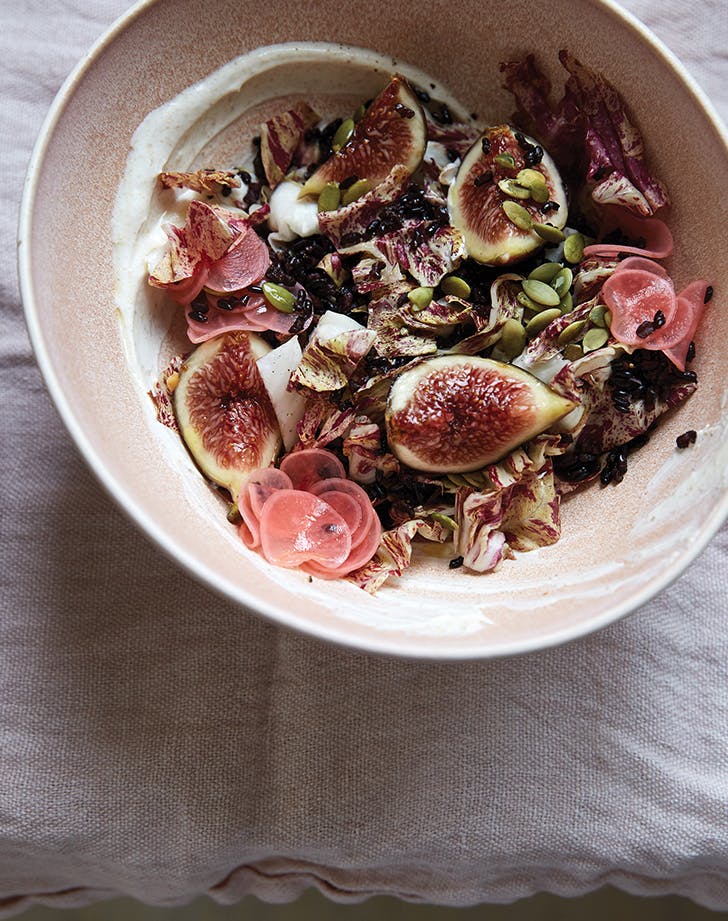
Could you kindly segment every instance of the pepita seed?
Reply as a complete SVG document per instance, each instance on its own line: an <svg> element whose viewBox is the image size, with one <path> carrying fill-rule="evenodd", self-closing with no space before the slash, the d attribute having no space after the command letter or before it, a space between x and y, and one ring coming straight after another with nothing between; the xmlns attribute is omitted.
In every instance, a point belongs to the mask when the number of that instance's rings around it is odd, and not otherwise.
<svg viewBox="0 0 728 921"><path fill-rule="evenodd" d="M538 204L544 204L550 200L550 193L548 187L545 185L534 184L530 189L531 198Z"/></svg>
<svg viewBox="0 0 728 921"><path fill-rule="evenodd" d="M449 516L448 516L443 513L434 512L429 515L433 520L449 529L449 530L453 531L457 530L458 526L457 522Z"/></svg>
<svg viewBox="0 0 728 921"><path fill-rule="evenodd" d="M573 297L571 292L567 291L561 299L560 303L560 307L562 314L569 313L573 308Z"/></svg>
<svg viewBox="0 0 728 921"><path fill-rule="evenodd" d="M558 307L560 300L560 296L551 286L537 279L525 279L522 284L523 292L533 301L547 307Z"/></svg>
<svg viewBox="0 0 728 921"><path fill-rule="evenodd" d="M554 278L551 283L552 287L556 290L560 297L564 297L566 293L570 290L573 279L573 274L570 268L564 267Z"/></svg>
<svg viewBox="0 0 728 921"><path fill-rule="evenodd" d="M516 177L516 181L521 185L529 189L537 185L546 187L546 180L544 176L540 171L528 168L519 171Z"/></svg>
<svg viewBox="0 0 728 921"><path fill-rule="evenodd" d="M530 320L525 329L526 333L529 337L534 337L553 321L561 316L561 312L556 308L544 310Z"/></svg>
<svg viewBox="0 0 728 921"><path fill-rule="evenodd" d="M503 154L499 154L494 157L494 163L504 168L509 169L514 169L516 164L515 165L515 160L512 155L505 153Z"/></svg>
<svg viewBox="0 0 728 921"><path fill-rule="evenodd" d="M365 179L359 179L350 186L344 193L342 199L342 204L345 206L350 204L357 200L371 189L371 184L369 180Z"/></svg>
<svg viewBox="0 0 728 921"><path fill-rule="evenodd" d="M609 330L611 327L612 315L610 310L606 309L604 313L604 317L605 327Z"/></svg>
<svg viewBox="0 0 728 921"><path fill-rule="evenodd" d="M599 304L592 308L589 314L589 320L593 325L604 329L606 325L605 316L606 309L604 305Z"/></svg>
<svg viewBox="0 0 728 921"><path fill-rule="evenodd" d="M564 350L563 355L566 360L571 361L575 361L583 357L583 348L577 343L569 343Z"/></svg>
<svg viewBox="0 0 728 921"><path fill-rule="evenodd" d="M502 203L502 207L508 218L515 226L524 231L532 229L533 223L531 216L526 209L515 201L507 200Z"/></svg>
<svg viewBox="0 0 728 921"><path fill-rule="evenodd" d="M341 192L337 183L333 182L328 182L324 187L318 197L318 212L334 211L338 208L341 201Z"/></svg>
<svg viewBox="0 0 728 921"><path fill-rule="evenodd" d="M408 293L407 298L412 305L415 312L418 312L427 308L432 301L434 290L432 287L421 286L413 289Z"/></svg>
<svg viewBox="0 0 728 921"><path fill-rule="evenodd" d="M517 320L510 318L503 323L500 342L500 348L509 360L511 360L521 353L526 343L526 332L522 324Z"/></svg>
<svg viewBox="0 0 728 921"><path fill-rule="evenodd" d="M237 503L233 502L229 507L226 517L228 522L236 525L241 523L242 519Z"/></svg>
<svg viewBox="0 0 728 921"><path fill-rule="evenodd" d="M363 102L356 110L353 116L354 123L357 123L363 118L366 113L367 109L366 105Z"/></svg>
<svg viewBox="0 0 728 921"><path fill-rule="evenodd" d="M564 256L567 261L573 264L577 264L582 260L585 244L585 237L580 233L576 233L567 237L564 243Z"/></svg>
<svg viewBox="0 0 728 921"><path fill-rule="evenodd" d="M165 382L166 386L170 393L174 392L178 385L180 380L180 373L175 371L167 377Z"/></svg>
<svg viewBox="0 0 728 921"><path fill-rule="evenodd" d="M543 305L538 304L532 300L522 291L517 294L516 298L519 304L525 309L535 313L539 312L543 309Z"/></svg>
<svg viewBox="0 0 728 921"><path fill-rule="evenodd" d="M533 270L529 275L529 279L533 279L549 283L558 275L562 268L561 264L557 262L546 262Z"/></svg>
<svg viewBox="0 0 728 921"><path fill-rule="evenodd" d="M582 346L585 353L593 351L600 348L605 345L608 340L608 334L605 329L595 328L591 328L585 335L582 341Z"/></svg>
<svg viewBox="0 0 728 921"><path fill-rule="evenodd" d="M584 330L587 324L586 320L578 320L568 325L561 333L558 337L558 343L560 346L564 346L578 338Z"/></svg>
<svg viewBox="0 0 728 921"><path fill-rule="evenodd" d="M456 474L449 474L447 479L457 487L470 485L464 478L462 475Z"/></svg>
<svg viewBox="0 0 728 921"><path fill-rule="evenodd" d="M531 194L530 190L518 184L511 179L503 179L498 182L499 189L505 194L515 199L526 200L530 198Z"/></svg>
<svg viewBox="0 0 728 921"><path fill-rule="evenodd" d="M558 243L564 240L565 236L563 232L551 224L547 223L533 223L533 229L544 241L552 243Z"/></svg>
<svg viewBox="0 0 728 921"><path fill-rule="evenodd" d="M481 474L475 473L465 473L461 476L472 486L476 488L481 488L484 484L484 479Z"/></svg>
<svg viewBox="0 0 728 921"><path fill-rule="evenodd" d="M261 286L263 295L270 305L280 312L285 313L291 313L294 311L296 296L285 288L272 282L264 281Z"/></svg>
<svg viewBox="0 0 728 921"><path fill-rule="evenodd" d="M334 152L338 152L349 140L354 132L355 124L354 119L348 118L343 121L334 135L332 142L332 148Z"/></svg>
<svg viewBox="0 0 728 921"><path fill-rule="evenodd" d="M455 275L444 277L440 284L441 291L445 294L455 296L466 300L471 294L471 289L469 284L463 279Z"/></svg>

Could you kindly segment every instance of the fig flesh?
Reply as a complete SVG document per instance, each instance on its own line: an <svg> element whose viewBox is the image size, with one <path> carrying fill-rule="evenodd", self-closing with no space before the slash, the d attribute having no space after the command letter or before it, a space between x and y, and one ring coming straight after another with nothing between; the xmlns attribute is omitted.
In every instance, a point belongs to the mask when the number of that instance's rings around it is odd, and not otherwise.
<svg viewBox="0 0 728 921"><path fill-rule="evenodd" d="M483 264L502 265L518 261L544 245L544 239L534 230L518 226L507 213L513 205L524 212L525 224L553 225L557 232L565 226L568 214L567 202L562 180L552 159L535 141L506 125L490 127L466 154L448 193L448 208L452 225L461 231L470 257ZM523 183L534 185L535 173L541 174L540 188L532 192Z"/></svg>
<svg viewBox="0 0 728 921"><path fill-rule="evenodd" d="M558 395L533 376L511 365L479 357L447 355L425 360L399 376L390 390L385 419L390 449L402 463L416 470L432 473L457 473L475 470L499 460L516 447L542 432L574 408L575 403Z"/></svg>
<svg viewBox="0 0 728 921"><path fill-rule="evenodd" d="M318 195L328 183L339 183L352 176L367 180L372 188L382 182L396 165L403 165L410 175L418 168L424 155L426 144L426 122L421 106L412 88L403 77L396 75L371 104L363 118L357 123L350 139L318 168L302 187L301 196Z"/></svg>
<svg viewBox="0 0 728 921"><path fill-rule="evenodd" d="M228 489L232 498L236 500L242 484L252 472L270 464L278 454L281 444L281 434L272 404L255 361L269 352L270 348L260 337L244 332L232 332L207 341L200 345L182 365L179 382L174 392L174 408L183 440L203 473L215 483Z"/></svg>

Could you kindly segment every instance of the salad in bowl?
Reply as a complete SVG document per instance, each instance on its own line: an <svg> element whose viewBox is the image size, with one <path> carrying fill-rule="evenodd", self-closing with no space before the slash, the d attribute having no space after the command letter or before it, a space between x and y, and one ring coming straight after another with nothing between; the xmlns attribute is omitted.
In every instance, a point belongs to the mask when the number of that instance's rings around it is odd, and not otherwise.
<svg viewBox="0 0 728 921"><path fill-rule="evenodd" d="M694 336L713 291L705 279L678 288L663 263L672 253L668 191L649 168L640 134L618 92L603 76L562 50L566 89L558 102L533 55L500 64L502 80L515 99L513 119L493 124L457 111L420 84L395 71L379 94L326 119L305 99L268 117L234 162L159 173L157 194L166 211L165 238L148 258L148 284L173 302L186 327L189 348L174 356L151 393L160 421L178 431L203 476L224 490L242 551L259 553L275 565L303 571L311 579L348 579L371 594L410 565L415 547L436 546L446 578L457 578L456 570L487 574L518 555L559 541L562 502L577 489L615 489L627 474L628 458L646 443L661 416L686 401L697 387ZM687 428L675 449L689 448L697 434Z"/></svg>

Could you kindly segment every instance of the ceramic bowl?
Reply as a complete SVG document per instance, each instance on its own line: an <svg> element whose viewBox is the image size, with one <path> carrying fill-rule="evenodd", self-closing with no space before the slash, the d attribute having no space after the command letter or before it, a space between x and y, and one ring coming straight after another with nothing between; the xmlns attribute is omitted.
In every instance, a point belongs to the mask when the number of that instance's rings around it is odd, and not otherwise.
<svg viewBox="0 0 728 921"><path fill-rule="evenodd" d="M481 4L464 0L450 16L444 5L372 0L366 11L331 0L308 4L263 5L242 0L159 0L140 4L110 30L68 80L51 110L34 154L23 207L20 264L28 324L40 366L67 427L101 482L158 546L200 580L235 603L295 629L353 647L407 657L458 659L512 654L550 646L593 631L638 608L672 581L706 544L726 515L728 454L724 344L728 339L728 266L714 229L725 224L722 197L706 193L717 175L728 175L726 135L706 100L676 60L640 24L608 3L585 0L492 0L485 15ZM650 163L667 184L674 202L671 223L676 242L671 268L678 286L700 276L710 280L717 294L697 338L699 390L677 414L664 420L648 446L633 457L626 480L617 488L590 488L563 503L563 537L556 545L507 561L495 573L481 576L449 571L445 560L421 559L402 579L392 579L374 598L346 582L311 582L301 573L274 568L244 549L225 519L226 502L199 476L176 435L155 421L147 392L163 363L169 315L141 295L135 311L119 302L119 244L127 256L129 240L111 239L115 202L135 132L146 115L239 56L278 43L299 43L298 53L278 56L265 49L248 58L249 77L242 88L227 70L214 107L200 106L188 131L172 124L169 136L150 145L147 156L156 167L190 168L233 154L262 113L280 108L282 98L302 92L333 112L333 95L361 97L383 84L388 69L419 65L487 123L508 120L513 100L501 89L498 63L534 50L558 88L562 82L557 54L563 46L606 75L623 94L646 139ZM380 70L357 65L340 45L311 56L309 44L323 42L374 49L384 58ZM689 451L675 451L675 436L691 427L700 433ZM150 186L129 184L142 204L151 202Z"/></svg>

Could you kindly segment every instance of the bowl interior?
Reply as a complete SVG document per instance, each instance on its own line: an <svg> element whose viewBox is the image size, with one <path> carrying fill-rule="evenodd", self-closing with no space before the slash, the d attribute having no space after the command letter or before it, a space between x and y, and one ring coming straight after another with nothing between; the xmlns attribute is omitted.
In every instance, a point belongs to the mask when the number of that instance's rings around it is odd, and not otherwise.
<svg viewBox="0 0 728 921"><path fill-rule="evenodd" d="M715 531L726 511L728 441L724 411L727 395L720 344L728 337L728 312L721 310L728 274L714 228L726 225L722 197L705 194L728 164L723 134L669 58L631 22L602 2L538 4L493 0L485 17L479 3L461 2L456 17L446 16L439 6L375 2L365 17L353 8L322 0L314 17L302 4L263 8L245 1L162 0L142 6L103 43L58 102L38 151L30 193L26 197L20 259L28 321L40 363L70 431L104 483L163 549L213 587L254 610L312 634L377 651L443 658L483 656L533 649L593 630L640 604L675 577ZM562 503L563 538L556 545L506 561L495 574L473 575L448 570L446 556L433 552L421 555L405 577L391 581L373 598L346 582L309 582L305 575L269 566L245 550L224 518L225 500L205 484L175 434L156 422L146 393L175 346L173 316L161 300L152 298L123 262L133 258L137 215L154 211L154 195L142 172L124 176L134 132L146 116L186 88L242 55L258 50L239 65L236 77L228 65L212 105L203 105L188 125L164 116L168 131L136 159L152 170L232 163L264 114L280 108L281 99L312 98L321 113L366 97L385 82L389 71L420 67L484 123L509 120L513 99L501 89L498 62L535 51L559 93L563 82L556 54L562 46L603 72L622 93L646 140L650 164L666 183L674 203L670 221L676 243L671 269L678 286L701 276L710 281L717 293L696 340L699 391L673 416L664 419L648 446L632 459L626 480L616 488L592 487ZM113 223L117 190L123 181L135 205ZM694 427L701 435L689 451L675 451L675 435ZM210 16L227 24L211 44L198 25ZM378 59L350 54L345 45L377 51ZM248 67L251 76L241 84L239 66ZM294 43L278 53L271 43Z"/></svg>

